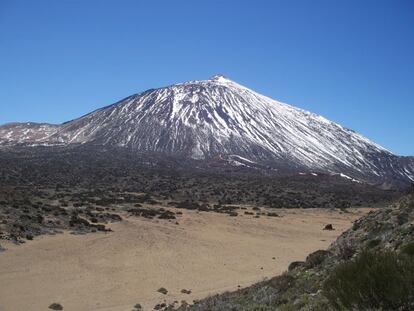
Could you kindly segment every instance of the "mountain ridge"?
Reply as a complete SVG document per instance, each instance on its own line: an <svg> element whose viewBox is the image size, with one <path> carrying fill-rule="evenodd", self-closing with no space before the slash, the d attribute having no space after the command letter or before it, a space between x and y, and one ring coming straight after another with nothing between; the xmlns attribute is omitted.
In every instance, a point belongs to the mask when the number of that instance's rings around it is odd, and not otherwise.
<svg viewBox="0 0 414 311"><path fill-rule="evenodd" d="M304 170L342 173L356 179L373 183L392 183L394 179L404 183L414 181L414 157L400 157L352 130L348 129L317 114L271 99L220 75L216 75L206 80L193 80L155 89L150 89L127 97L111 105L98 109L76 119L57 125L38 125L31 123L0 126L0 145L27 144L40 145L59 144L82 144L111 145L131 148L135 150L166 153L194 159L207 159L222 155L236 155L254 162L294 168L299 171Z"/></svg>

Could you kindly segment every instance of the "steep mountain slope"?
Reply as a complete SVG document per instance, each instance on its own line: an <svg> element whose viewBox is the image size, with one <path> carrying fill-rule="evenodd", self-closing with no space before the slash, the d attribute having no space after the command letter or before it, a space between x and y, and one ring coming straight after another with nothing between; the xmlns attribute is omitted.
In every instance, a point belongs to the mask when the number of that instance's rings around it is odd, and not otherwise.
<svg viewBox="0 0 414 311"><path fill-rule="evenodd" d="M123 146L140 151L160 152L199 159L207 159L219 156L237 155L251 161L301 171L311 170L345 174L357 179L380 183L385 181L400 182L414 180L414 159L398 157L362 136L320 116L268 98L221 76L217 75L208 80L192 81L161 88L149 90L126 98L110 106L97 110L78 119L72 120L57 127L51 126L51 131L41 135L33 133L32 143L63 144L86 144ZM10 143L11 137L16 141L30 143L28 136L9 135L3 126L0 130L0 141Z"/></svg>

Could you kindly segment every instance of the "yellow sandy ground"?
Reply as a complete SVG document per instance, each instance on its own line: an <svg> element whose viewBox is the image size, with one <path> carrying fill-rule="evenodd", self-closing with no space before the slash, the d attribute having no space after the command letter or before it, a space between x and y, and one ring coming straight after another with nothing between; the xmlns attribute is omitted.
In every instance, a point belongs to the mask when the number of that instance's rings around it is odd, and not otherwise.
<svg viewBox="0 0 414 311"><path fill-rule="evenodd" d="M123 222L110 225L114 232L83 235L62 234L53 236L43 236L19 246L2 243L8 250L0 254L0 311L45 311L52 302L60 302L66 311L130 311L137 302L150 310L156 303L198 299L215 293L236 289L279 274L285 270L290 262L304 259L310 252L325 248L344 230L348 228L353 220L361 216L367 209L351 210L351 214L319 209L306 210L292 209L275 211L284 217L265 217L255 218L246 215L235 217L219 214L184 210L177 226L174 221L156 220L128 217ZM333 223L336 231L322 231L323 225ZM167 296L157 292L161 286L169 290ZM182 288L193 291L190 295L181 293Z"/></svg>

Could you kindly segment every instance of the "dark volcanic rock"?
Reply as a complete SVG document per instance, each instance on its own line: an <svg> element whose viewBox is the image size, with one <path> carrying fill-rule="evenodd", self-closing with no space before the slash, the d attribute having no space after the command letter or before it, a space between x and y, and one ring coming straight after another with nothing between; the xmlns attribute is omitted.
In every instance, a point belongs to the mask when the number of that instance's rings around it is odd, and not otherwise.
<svg viewBox="0 0 414 311"><path fill-rule="evenodd" d="M56 310L63 310L63 306L61 304L57 303L51 303L53 304L49 305L49 309Z"/></svg>
<svg viewBox="0 0 414 311"><path fill-rule="evenodd" d="M183 158L182 162L191 163L192 158L210 162L217 167L237 167L268 168L278 172L286 170L296 174L305 172L310 173L318 172L328 174L335 173L342 178L379 184L385 187L407 185L414 179L414 157L402 157L395 155L359 134L313 113L268 98L221 76L215 76L207 80L191 81L134 94L114 104L101 108L79 118L57 125L29 123L13 123L0 126L0 146L41 145L48 147L55 144L70 147L78 145L99 147L100 151L115 146L121 146L125 149L158 154L178 156Z"/></svg>
<svg viewBox="0 0 414 311"><path fill-rule="evenodd" d="M334 230L333 225L332 224L329 224L325 225L326 226L322 229L325 230Z"/></svg>

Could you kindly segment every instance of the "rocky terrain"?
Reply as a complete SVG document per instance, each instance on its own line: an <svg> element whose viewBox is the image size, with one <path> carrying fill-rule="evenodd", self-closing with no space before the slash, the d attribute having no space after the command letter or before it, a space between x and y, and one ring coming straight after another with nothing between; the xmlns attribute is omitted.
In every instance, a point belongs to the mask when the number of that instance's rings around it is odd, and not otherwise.
<svg viewBox="0 0 414 311"><path fill-rule="evenodd" d="M96 258L91 276L92 281L113 264L111 254L100 240L102 235L119 251L119 261L125 263L124 253L130 260L126 268L135 267L137 252L129 246L132 235L139 249L160 245L153 249L155 256L171 257L180 242L170 238L170 234L186 239L192 235L196 244L190 249L181 249L197 263L200 258L193 251L218 253L223 248L216 242L225 237L235 252L244 253L247 246L233 233L243 228L244 239L255 243L255 253L263 252L263 235L277 235L282 249L288 238L302 248L301 256L313 249L303 243L304 237L286 237L286 232L311 236L308 242L325 248L331 240L321 239L322 220L341 218L342 229L348 227L351 220L350 207L381 208L358 221L327 250L320 250L309 255L306 260L293 262L285 274L243 289L207 298L193 304L161 302L153 307L157 310L315 310L345 309L412 310L412 292L404 289L413 287L409 260L413 245L413 194L395 204L413 179L414 161L412 157L399 157L352 131L312 113L272 100L223 77L217 76L207 80L188 82L137 94L75 120L58 125L32 123L0 125L0 252L8 251L4 245L21 248L23 243L49 242L36 237L43 235L58 235L76 253L79 241L70 238L81 236L109 258ZM376 268L375 261L388 263L399 279L385 279L386 284L403 284L392 288L392 294L379 287L380 298L367 294L364 301L337 286L353 268L360 275L371 270L358 266L367 263ZM238 274L225 266L233 254L223 251L221 273L228 273L227 290ZM29 248L39 259L30 277L36 281L40 271L45 271L42 249ZM311 208L321 209L323 213L309 216L318 223L310 228L297 212L304 215ZM247 263L257 264L257 255L246 256L247 285L251 284L257 270L251 271ZM118 306L132 297L119 285ZM91 266L86 258L76 267L74 274ZM49 309L62 310L61 301L51 302ZM325 232L335 232L331 223L323 224ZM93 293L108 304L97 286ZM169 270L177 268L160 261L159 266ZM19 286L20 278L12 279L6 267L3 272ZM150 290L132 278L131 282L145 291ZM289 214L280 215L279 210L298 209ZM179 295L191 295L191 289L183 288ZM71 258L55 253L63 259L68 259L67 266L72 268ZM375 271L368 279L374 280L383 273ZM205 271L194 265L193 270L202 276ZM284 227L276 221L283 218L289 226ZM168 295L168 290L161 288L157 294ZM145 268L149 279L153 278L152 271ZM81 281L70 279L75 283L90 288ZM292 225L305 227L299 233ZM12 297L11 305L19 301L19 297ZM59 248L59 240L49 244ZM110 271L120 281L118 271ZM117 237L122 238L123 244L118 246ZM88 297L84 297L84 305L90 304ZM138 301L133 310L142 309ZM219 223L207 224L205 218ZM216 284L217 279L211 278L209 284ZM148 261L151 267L153 259L149 254ZM146 292L146 297L152 297L153 292ZM206 265L214 261L214 257L207 260ZM92 256L82 252L83 258ZM72 296L68 303L76 303ZM332 216L331 210L341 216ZM149 232L146 240L140 239Z"/></svg>
<svg viewBox="0 0 414 311"><path fill-rule="evenodd" d="M302 262L294 262L289 266L289 270L280 276L265 281L244 289L211 297L197 302L192 306L184 305L177 310L192 310L197 311L210 310L336 310L414 310L414 267L413 263L414 249L414 190L411 193L389 208L374 211L354 222L353 227L346 231L326 250L319 250L311 254ZM165 306L166 311L176 309L172 306Z"/></svg>
<svg viewBox="0 0 414 311"><path fill-rule="evenodd" d="M256 215L260 218L260 207L283 208L336 208L385 206L399 196L399 192L381 190L375 187L353 181L343 177L320 174L297 174L282 177L268 172L241 166L225 166L225 170L218 162L194 162L190 165L173 157L158 157L151 154L141 154L138 158L134 151L111 149L104 150L87 147L54 147L55 149L40 147L22 147L9 149L0 154L0 238L20 242L42 234L55 234L67 228L75 233L83 233L109 230L107 224L123 220L120 213L126 212L141 217L155 217L167 220L176 217L168 209L173 208L223 213L233 216L244 211L235 211L232 205L247 204L257 207ZM164 209L148 210L145 206L156 205Z"/></svg>
<svg viewBox="0 0 414 311"><path fill-rule="evenodd" d="M86 115L59 125L31 123L14 123L0 126L0 146L35 145L47 146L56 145L68 146L80 144L84 145L121 147L141 152L149 152L156 153L160 156L169 156L200 160L227 159L233 164L252 167L263 166L280 173L287 171L298 173L308 173L341 174L357 181L380 185L384 188L402 188L414 180L414 158L397 156L375 143L355 132L318 115L266 97L220 75L216 75L209 79L186 82L156 89L151 89L128 97L116 103L94 111Z"/></svg>

